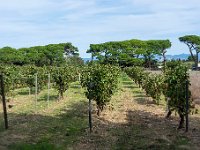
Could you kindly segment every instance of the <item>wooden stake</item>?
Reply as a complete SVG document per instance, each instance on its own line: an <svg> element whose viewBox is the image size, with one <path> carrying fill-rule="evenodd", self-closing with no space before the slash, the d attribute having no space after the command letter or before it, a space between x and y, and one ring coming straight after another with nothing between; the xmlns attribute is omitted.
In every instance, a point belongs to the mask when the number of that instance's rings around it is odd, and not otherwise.
<svg viewBox="0 0 200 150"><path fill-rule="evenodd" d="M0 73L1 87L1 91L3 106L4 115L5 129L8 129L8 124L7 111L6 104L5 91L3 75L1 74Z"/></svg>

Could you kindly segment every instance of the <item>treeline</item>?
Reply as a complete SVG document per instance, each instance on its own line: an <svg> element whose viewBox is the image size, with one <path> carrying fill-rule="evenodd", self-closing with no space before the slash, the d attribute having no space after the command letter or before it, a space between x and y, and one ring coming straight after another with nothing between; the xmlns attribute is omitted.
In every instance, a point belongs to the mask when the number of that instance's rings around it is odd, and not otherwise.
<svg viewBox="0 0 200 150"><path fill-rule="evenodd" d="M91 53L93 58L95 57L97 59L102 63L107 64L118 64L123 67L128 66L143 66L148 68L155 67L157 62L156 57L157 56L161 56L163 59L165 65L166 60L166 56L167 49L171 47L171 42L168 40L149 40L145 41L141 40L133 39L132 40L120 41L112 42L108 42L100 44L92 44L91 43L90 48L87 52L87 53Z"/></svg>
<svg viewBox="0 0 200 150"><path fill-rule="evenodd" d="M67 63L80 65L83 64L83 61L79 56L78 48L74 46L70 43L61 43L59 44L51 44L43 46L36 46L28 48L21 48L17 49L9 47L4 47L0 49L0 62L1 64L12 65L17 65L21 66L26 65L34 65L39 67L42 66L62 66L62 65Z"/></svg>
<svg viewBox="0 0 200 150"><path fill-rule="evenodd" d="M91 53L92 57L96 59L100 62L104 64L118 64L122 67L133 66L141 66L147 68L154 68L158 67L158 59L156 58L161 58L163 62L162 66L165 68L166 64L166 55L167 49L171 48L171 43L169 39L163 40L143 40L133 39L131 40L119 41L107 42L99 44L91 44L89 49L86 53ZM199 60L198 55L200 51L200 36L194 35L188 35L180 37L179 36L179 41L184 43L188 46L190 54L191 54L191 59L194 63L196 68L197 68Z"/></svg>

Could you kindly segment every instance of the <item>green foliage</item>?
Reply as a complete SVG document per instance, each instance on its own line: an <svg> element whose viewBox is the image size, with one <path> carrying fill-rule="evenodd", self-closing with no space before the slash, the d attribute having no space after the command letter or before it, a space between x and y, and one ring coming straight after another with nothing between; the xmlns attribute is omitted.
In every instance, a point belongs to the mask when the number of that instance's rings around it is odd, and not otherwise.
<svg viewBox="0 0 200 150"><path fill-rule="evenodd" d="M185 43L188 44L190 44L188 43L195 45L193 46L197 45L195 46L200 45L200 36L194 35L187 35L185 36L179 37L179 39L180 41Z"/></svg>
<svg viewBox="0 0 200 150"><path fill-rule="evenodd" d="M5 92L8 93L12 89L26 87L28 86L31 90L32 92L36 85L36 76L37 78L37 91L40 92L46 85L47 87L48 78L48 74L50 73L52 77L51 81L56 89L57 89L61 97L62 98L63 98L63 94L68 88L70 83L73 82L78 79L78 75L79 71L76 67L69 66L61 67L38 67L31 65L29 66L24 66L20 67L12 66L6 67L0 66L0 71L4 76L5 88Z"/></svg>
<svg viewBox="0 0 200 150"><path fill-rule="evenodd" d="M70 56L66 58L66 61L67 65L73 66L71 65L79 67L84 66L84 62L83 59L78 56Z"/></svg>
<svg viewBox="0 0 200 150"><path fill-rule="evenodd" d="M169 70L170 67L170 69L174 69L182 63L181 61L175 60L170 60L172 61L168 61L166 64L166 66Z"/></svg>
<svg viewBox="0 0 200 150"><path fill-rule="evenodd" d="M146 92L147 95L153 98L153 99L158 105L160 102L163 90L163 85L164 79L162 75L156 74L151 74L147 76L143 82L143 88Z"/></svg>
<svg viewBox="0 0 200 150"><path fill-rule="evenodd" d="M144 68L140 67L128 67L130 68L125 68L125 71L134 82L139 85L140 88L142 85L143 80L148 76L148 73L144 71Z"/></svg>
<svg viewBox="0 0 200 150"><path fill-rule="evenodd" d="M193 60L192 56L188 56L187 61L193 61ZM196 55L193 56L196 57Z"/></svg>
<svg viewBox="0 0 200 150"><path fill-rule="evenodd" d="M76 79L77 73L78 73L75 69L75 68L70 66L66 66L64 67L53 67L51 73L52 71L52 76L54 84L54 86L58 91L61 99L62 97L62 100L64 96L64 92L69 88L69 85L70 83L75 81Z"/></svg>
<svg viewBox="0 0 200 150"><path fill-rule="evenodd" d="M155 74L151 74L147 72L145 72L144 68L138 67L129 67L131 68L126 68L125 71L133 81L145 90L147 96L148 96L152 97L154 101L155 101L158 105L161 99L163 88L163 82L164 80L162 75Z"/></svg>
<svg viewBox="0 0 200 150"><path fill-rule="evenodd" d="M151 67L153 64L155 67L155 55L163 55L163 57L165 57L166 49L172 46L169 40L151 40L145 41L134 39L131 40L111 42L110 42L109 42L98 44L92 44L91 43L90 48L87 52L92 54L92 57L96 57L101 63L106 64L118 64L123 67L132 66L140 66L144 65L146 67Z"/></svg>
<svg viewBox="0 0 200 150"><path fill-rule="evenodd" d="M191 55L191 59L194 61L195 65L195 67L198 67L198 60L199 62L198 58L198 54L200 51L200 36L194 35L185 35L187 36L179 37L180 42L181 42L185 43L188 47ZM193 52L194 50L196 53L195 55Z"/></svg>
<svg viewBox="0 0 200 150"><path fill-rule="evenodd" d="M36 85L36 79L37 77L37 82L38 92L41 91L46 84L47 80L47 71L45 67L38 67L31 65L33 66L24 66L20 68L22 69L20 73L22 74L20 74L21 76L17 79L23 81L20 83L24 86L22 87L27 86L31 89L35 87Z"/></svg>
<svg viewBox="0 0 200 150"><path fill-rule="evenodd" d="M65 58L66 57L78 56L78 49L75 47L70 43L61 43L59 44L51 44L43 46L36 46L28 48L24 48L16 49L9 47L5 47L0 49L0 62L1 64L18 65L20 66L25 65L35 65L40 67L43 66L60 66L65 64L66 63Z"/></svg>
<svg viewBox="0 0 200 150"><path fill-rule="evenodd" d="M4 90L6 94L11 88L11 85L13 76L11 71L9 67L6 67L0 66L0 73L3 77L4 85ZM1 87L0 86L0 95L2 91Z"/></svg>
<svg viewBox="0 0 200 150"><path fill-rule="evenodd" d="M186 84L190 85L188 70L187 66L183 65L184 64L179 61L172 61L167 63L167 67L164 73L162 74L152 74L145 72L144 68L134 67L130 68L126 68L125 71L133 80L133 81L144 89L147 95L148 96L152 97L154 101L158 104L159 104L162 95L166 96L165 97L165 100L168 100L168 106L170 110L170 112L173 110L177 111L179 115L181 120L179 126L179 127L183 127L184 118L187 113L186 110ZM191 107L192 105L191 95L191 91L188 89L189 106L190 111L191 111L193 107Z"/></svg>
<svg viewBox="0 0 200 150"><path fill-rule="evenodd" d="M23 59L20 52L13 48L9 47L4 47L0 49L0 63L7 64L12 65L10 64L21 65L21 64L23 60L21 59Z"/></svg>
<svg viewBox="0 0 200 150"><path fill-rule="evenodd" d="M108 65L93 64L89 66L88 66L83 70L81 78L81 83L83 87L86 87L86 93L85 93L88 99L90 99L96 101L97 106L98 110L98 114L102 111L107 102L109 102L112 96L118 85L119 69L119 68L114 66Z"/></svg>
<svg viewBox="0 0 200 150"><path fill-rule="evenodd" d="M166 84L164 93L165 97L169 98L169 102L168 103L170 108L177 111L181 115L185 115L186 113L185 107L186 105L186 97L185 99L186 91L185 89L187 81L190 86L189 75L187 71L187 67L181 63L180 62L175 65L177 66L171 66L167 68L165 75L165 84ZM191 93L189 89L188 92L188 96L190 100L190 105L191 103Z"/></svg>

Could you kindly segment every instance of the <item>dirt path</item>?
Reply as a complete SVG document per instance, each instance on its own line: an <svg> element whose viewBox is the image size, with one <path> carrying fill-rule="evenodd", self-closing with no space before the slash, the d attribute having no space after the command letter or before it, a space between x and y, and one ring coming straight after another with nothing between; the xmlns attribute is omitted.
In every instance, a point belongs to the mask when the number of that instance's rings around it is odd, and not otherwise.
<svg viewBox="0 0 200 150"><path fill-rule="evenodd" d="M171 119L165 119L165 107L152 104L149 98L144 97L143 93L136 91L133 93L131 89L126 88L117 95L115 95L111 103L106 110L102 114L100 118L94 114L94 130L92 134L87 133L81 140L82 141L74 146L74 149L114 149L179 149L199 149L200 145L199 141L200 139L199 130L199 126L194 126L200 124L200 117L196 118L198 115L192 117L191 124L196 124L190 126L190 131L186 133L182 130L177 130L178 123L178 119L174 114Z"/></svg>

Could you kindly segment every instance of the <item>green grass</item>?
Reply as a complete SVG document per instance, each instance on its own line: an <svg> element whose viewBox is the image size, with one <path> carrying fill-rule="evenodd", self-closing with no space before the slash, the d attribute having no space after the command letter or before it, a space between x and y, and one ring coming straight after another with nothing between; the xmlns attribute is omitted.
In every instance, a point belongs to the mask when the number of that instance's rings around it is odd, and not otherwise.
<svg viewBox="0 0 200 150"><path fill-rule="evenodd" d="M50 95L49 108L47 101L47 91L46 89L40 92L38 95L37 105L35 102L35 97L33 94L29 96L29 93L26 93L26 88L16 90L15 93L24 93L22 94L17 94L13 99L12 97L8 104L12 104L14 106L8 110L9 122L10 129L6 132L4 129L2 120L0 123L0 135L7 132L7 137L9 134L13 134L17 136L28 137L21 140L12 142L10 149L48 149L51 147L55 148L54 145L60 145L70 147L74 142L78 142L78 139L84 132L88 127L87 115L82 112L87 109L87 100L84 95L83 90L84 89L80 90L80 85L73 83L70 88L65 94L65 98L59 102L57 101L58 97L57 91L51 88ZM26 141L37 144L25 144ZM76 85L79 88L75 88ZM48 144L49 141L52 144Z"/></svg>

